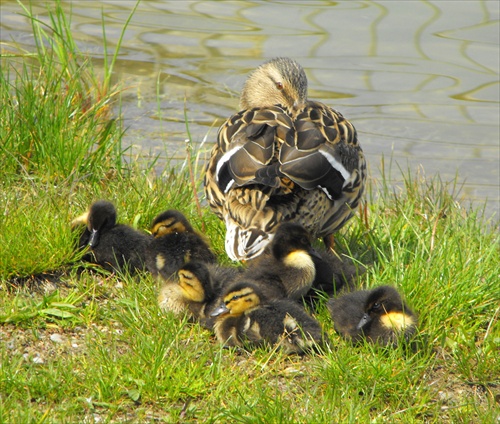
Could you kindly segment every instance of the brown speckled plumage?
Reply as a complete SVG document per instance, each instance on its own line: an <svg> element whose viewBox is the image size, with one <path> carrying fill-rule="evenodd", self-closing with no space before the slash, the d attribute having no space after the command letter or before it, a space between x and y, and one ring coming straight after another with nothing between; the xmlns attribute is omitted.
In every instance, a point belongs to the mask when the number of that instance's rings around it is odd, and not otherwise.
<svg viewBox="0 0 500 424"><path fill-rule="evenodd" d="M320 102L307 100L307 79L301 66L289 58L276 58L258 67L247 79L240 100L242 110L229 118L219 129L217 142L212 151L205 178L205 190L210 207L226 224L226 251L233 260L249 259L260 255L271 238L277 225L283 221L299 222L316 237L328 238L348 221L362 196L366 177L366 165L363 153L358 143L355 127L338 112Z"/></svg>

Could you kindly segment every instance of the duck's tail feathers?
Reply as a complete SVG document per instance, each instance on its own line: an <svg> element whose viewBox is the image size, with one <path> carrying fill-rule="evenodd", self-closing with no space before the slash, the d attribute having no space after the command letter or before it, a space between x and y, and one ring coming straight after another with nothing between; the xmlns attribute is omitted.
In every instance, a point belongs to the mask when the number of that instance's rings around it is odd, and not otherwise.
<svg viewBox="0 0 500 424"><path fill-rule="evenodd" d="M271 240L273 235L256 228L243 229L234 224L227 223L227 229L225 243L226 252L232 261L248 260L256 257L260 255Z"/></svg>

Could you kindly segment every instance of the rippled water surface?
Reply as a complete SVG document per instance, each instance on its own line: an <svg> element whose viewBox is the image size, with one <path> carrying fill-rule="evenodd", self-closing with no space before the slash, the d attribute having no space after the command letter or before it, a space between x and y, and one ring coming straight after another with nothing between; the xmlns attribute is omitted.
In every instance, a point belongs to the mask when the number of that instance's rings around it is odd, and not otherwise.
<svg viewBox="0 0 500 424"><path fill-rule="evenodd" d="M238 96L247 73L265 60L277 56L291 56L303 64L309 79L309 95L338 109L356 126L374 178L379 178L382 156L387 166L392 157L392 181L401 179L398 168L423 169L428 177L440 173L442 180L452 180L458 173L464 199L483 202L487 198L489 214L499 212L499 91L499 1L342 1L165 1L142 1L128 28L117 66L116 79L128 87L124 95L122 109L127 130L126 140L138 151L181 159L185 156L186 127L183 116L186 112L192 139L199 143L206 138L208 148L215 139L217 127L238 108ZM100 1L63 2L68 11L72 5L72 27L80 48L94 59L97 66L102 62L102 20L104 16L108 43L113 47L135 1ZM32 43L31 28L16 2L1 0L1 40L4 46L14 42L28 48ZM46 18L45 1L32 3L41 20Z"/></svg>

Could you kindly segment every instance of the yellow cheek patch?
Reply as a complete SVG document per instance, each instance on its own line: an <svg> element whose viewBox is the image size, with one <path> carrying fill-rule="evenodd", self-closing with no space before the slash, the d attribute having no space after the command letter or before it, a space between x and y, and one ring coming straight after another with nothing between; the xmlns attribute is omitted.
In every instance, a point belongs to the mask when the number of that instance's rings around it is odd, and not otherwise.
<svg viewBox="0 0 500 424"><path fill-rule="evenodd" d="M233 301L228 305L227 306L230 311L231 316L232 315L240 315L244 313L249 307L249 305L245 302L241 300L236 300L238 301Z"/></svg>
<svg viewBox="0 0 500 424"><path fill-rule="evenodd" d="M308 253L304 251L293 251L284 258L284 264L291 267L303 269L314 269L314 263L312 259Z"/></svg>
<svg viewBox="0 0 500 424"><path fill-rule="evenodd" d="M183 223L182 223L178 221L171 226L171 232L176 232L178 233L187 232L187 230Z"/></svg>
<svg viewBox="0 0 500 424"><path fill-rule="evenodd" d="M410 326L415 325L415 321L414 318L401 312L390 312L381 316L381 322L383 326L387 328L401 331Z"/></svg>
<svg viewBox="0 0 500 424"><path fill-rule="evenodd" d="M169 234L185 232L187 231L186 227L180 222L176 222L172 219L171 219L157 223L152 229L151 232L154 237L160 237Z"/></svg>
<svg viewBox="0 0 500 424"><path fill-rule="evenodd" d="M89 212L86 212L81 215L77 217L71 221L71 228L75 229L74 228L80 225L87 225L88 221L88 216Z"/></svg>
<svg viewBox="0 0 500 424"><path fill-rule="evenodd" d="M238 298L229 302L226 306L230 311L230 314L236 316L240 315L255 308L259 306L260 300L256 294L252 292L248 293L245 293Z"/></svg>
<svg viewBox="0 0 500 424"><path fill-rule="evenodd" d="M196 302L203 302L204 300L204 292L202 289L198 289L190 285L181 283L181 289L183 290L185 297L191 301Z"/></svg>
<svg viewBox="0 0 500 424"><path fill-rule="evenodd" d="M156 237L163 235L164 231L162 231L162 229L163 225L160 223L154 226L151 231L151 234Z"/></svg>

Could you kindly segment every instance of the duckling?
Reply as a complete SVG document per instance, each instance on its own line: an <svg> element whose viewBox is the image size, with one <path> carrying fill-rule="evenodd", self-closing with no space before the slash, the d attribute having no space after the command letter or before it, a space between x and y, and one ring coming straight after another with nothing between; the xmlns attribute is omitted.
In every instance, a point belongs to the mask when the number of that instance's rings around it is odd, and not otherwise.
<svg viewBox="0 0 500 424"><path fill-rule="evenodd" d="M266 299L285 297L297 300L306 294L311 288L316 276L315 260L321 262L321 258L312 246L310 234L302 225L292 222L285 222L280 224L274 236L270 246L269 252L252 261L244 275L247 280L252 280L261 287Z"/></svg>
<svg viewBox="0 0 500 424"><path fill-rule="evenodd" d="M299 304L287 299L278 299L262 303L260 288L248 281L240 281L230 286L224 293L221 305L210 314L216 318L214 326L214 331L218 340L228 346L271 345L279 344L286 353L305 353L325 343L326 337L319 323L307 313Z"/></svg>
<svg viewBox="0 0 500 424"><path fill-rule="evenodd" d="M354 291L337 298L333 298L328 301L327 306L334 322L335 330L345 338L358 343L364 338L373 343L384 345L396 345L401 336L408 340L416 331L417 318L413 311L404 303L396 289L389 286L381 286L371 290Z"/></svg>
<svg viewBox="0 0 500 424"><path fill-rule="evenodd" d="M355 127L337 111L322 103L307 99L307 79L303 68L292 59L283 57L270 60L253 71L246 80L240 99L241 111L230 117L220 128L206 170L204 185L207 200L213 211L226 223L225 250L232 260L246 260L259 256L271 240L279 222L290 221L301 223L315 237L322 237L329 248L334 246L333 233L340 229L352 216L363 194L366 178L366 160L358 142Z"/></svg>
<svg viewBox="0 0 500 424"><path fill-rule="evenodd" d="M212 263L216 263L216 256L211 250L207 242L204 237L195 231L185 216L180 212L176 210L167 210L156 217L153 221L151 227L151 232L154 237L148 247L146 258L146 264L149 271L156 277L160 276L163 279L168 280L172 275L178 271L181 266L190 261L194 260Z"/></svg>
<svg viewBox="0 0 500 424"><path fill-rule="evenodd" d="M85 223L86 227L79 240L79 248L90 247L90 251L82 257L84 261L95 263L110 271L123 271L127 269L132 273L141 270L145 270L145 251L151 239L149 235L141 232L123 224L117 224L117 215L115 207L110 201L100 200L92 204L88 212L72 221L73 227L80 223Z"/></svg>
<svg viewBox="0 0 500 424"><path fill-rule="evenodd" d="M193 261L185 264L175 273L163 283L158 296L158 301L160 308L164 311L170 311L177 315L187 312L194 318L200 315L202 309L205 301L211 297L212 293L209 271L202 262Z"/></svg>
<svg viewBox="0 0 500 424"><path fill-rule="evenodd" d="M158 301L160 308L164 311L170 311L177 315L188 313L191 319L198 322L205 327L211 329L213 325L214 319L210 316L210 312L218 305L220 296L223 288L235 280L241 274L241 269L232 267L224 267L217 264L209 264L197 261L191 261L183 265L175 274L165 281L160 290L158 297Z"/></svg>

